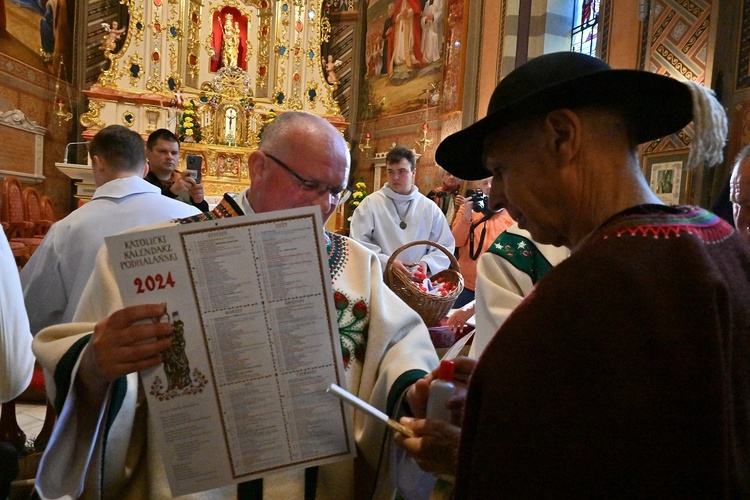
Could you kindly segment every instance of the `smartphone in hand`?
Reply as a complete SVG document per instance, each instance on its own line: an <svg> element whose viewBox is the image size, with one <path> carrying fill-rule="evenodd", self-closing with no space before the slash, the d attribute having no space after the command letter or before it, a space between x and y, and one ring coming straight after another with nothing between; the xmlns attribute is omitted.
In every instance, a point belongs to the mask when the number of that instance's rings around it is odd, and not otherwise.
<svg viewBox="0 0 750 500"><path fill-rule="evenodd" d="M201 184L201 177L202 157L188 152L186 159L186 164L187 168L184 174L191 177L195 180L197 184Z"/></svg>

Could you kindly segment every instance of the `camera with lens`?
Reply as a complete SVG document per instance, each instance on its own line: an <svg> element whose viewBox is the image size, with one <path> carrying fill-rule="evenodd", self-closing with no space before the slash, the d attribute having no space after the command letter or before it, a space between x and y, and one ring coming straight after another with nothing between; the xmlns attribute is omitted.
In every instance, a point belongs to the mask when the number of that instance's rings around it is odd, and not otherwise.
<svg viewBox="0 0 750 500"><path fill-rule="evenodd" d="M479 188L475 191L469 189L466 193L466 198L472 201L473 204L472 209L475 212L479 213L483 212L488 209L489 205L488 195L484 194L481 188Z"/></svg>

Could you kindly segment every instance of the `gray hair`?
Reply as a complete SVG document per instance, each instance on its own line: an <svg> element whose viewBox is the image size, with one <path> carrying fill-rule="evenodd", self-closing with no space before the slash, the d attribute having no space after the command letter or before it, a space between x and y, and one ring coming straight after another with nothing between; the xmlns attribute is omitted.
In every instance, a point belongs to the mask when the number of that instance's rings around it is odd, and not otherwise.
<svg viewBox="0 0 750 500"><path fill-rule="evenodd" d="M734 158L731 173L731 177L733 178L737 176L739 172L741 166L744 161L750 154L750 144L744 146L738 153Z"/></svg>

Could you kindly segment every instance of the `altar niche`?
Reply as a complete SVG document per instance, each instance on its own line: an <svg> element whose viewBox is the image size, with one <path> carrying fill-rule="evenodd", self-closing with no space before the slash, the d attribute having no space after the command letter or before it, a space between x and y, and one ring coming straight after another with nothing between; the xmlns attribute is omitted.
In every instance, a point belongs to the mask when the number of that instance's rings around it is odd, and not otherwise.
<svg viewBox="0 0 750 500"><path fill-rule="evenodd" d="M242 124L238 126L238 120L244 115L244 111L239 108L235 103L223 103L217 107L217 116L224 118L224 125L220 129L220 134L218 138L218 143L230 146L237 146L237 139L246 137L244 120L242 120Z"/></svg>
<svg viewBox="0 0 750 500"><path fill-rule="evenodd" d="M235 66L247 71L247 37L248 19L235 7L225 7L219 11L213 12L212 33L212 40L213 56L210 62L210 71L216 72L223 67Z"/></svg>
<svg viewBox="0 0 750 500"><path fill-rule="evenodd" d="M204 133L203 143L229 146L234 147L257 147L258 141L258 133L263 119L255 110L255 104L252 93L249 75L236 65L220 68L213 80L202 83L199 99L200 104L198 112Z"/></svg>

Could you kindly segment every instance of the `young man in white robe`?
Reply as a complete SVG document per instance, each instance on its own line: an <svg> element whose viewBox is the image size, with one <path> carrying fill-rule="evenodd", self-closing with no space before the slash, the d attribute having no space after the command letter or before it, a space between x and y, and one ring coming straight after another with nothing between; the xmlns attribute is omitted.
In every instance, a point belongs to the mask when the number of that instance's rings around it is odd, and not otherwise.
<svg viewBox="0 0 750 500"><path fill-rule="evenodd" d="M376 252L384 272L390 256L406 244L420 240L427 240L439 244L452 254L455 248L455 240L445 217L438 205L420 193L414 182L416 171L415 156L413 151L401 146L392 148L386 156L386 171L388 182L379 190L365 197L353 213L349 236ZM438 247L426 245L418 245L410 247L399 253L392 263L393 267L412 277L418 265L429 276L450 267L450 259Z"/></svg>
<svg viewBox="0 0 750 500"><path fill-rule="evenodd" d="M161 364L161 353L171 345L171 325L147 321L163 313L163 305L155 304L123 308L105 248L99 253L97 266L72 324L45 329L35 338L34 349L46 371L49 394L61 415L41 465L37 488L43 497L171 498L160 451L156 446L137 372ZM384 286L376 255L346 237L326 232L333 288L345 368L345 388L391 416L409 409L409 403L400 400L406 389L438 364L427 330L419 316ZM251 154L248 165L254 185L235 198L237 211L264 212L304 206L320 206L324 220L331 215L346 188L351 158L341 134L324 119L307 113L289 112L281 114L265 129L259 150ZM319 467L268 475L261 480L204 492L190 498L304 498L338 498L393 497L394 489L387 476L391 433L382 423L354 411L354 429L358 458Z"/></svg>
<svg viewBox="0 0 750 500"><path fill-rule="evenodd" d="M89 277L94 268L97 252L105 238L133 228L200 213L198 208L162 195L160 189L143 179L148 170L143 140L137 132L120 125L111 125L99 131L88 145L94 180L97 187L91 200L61 220L54 223L29 261L20 273L24 299L33 335L48 326L71 321Z"/></svg>

